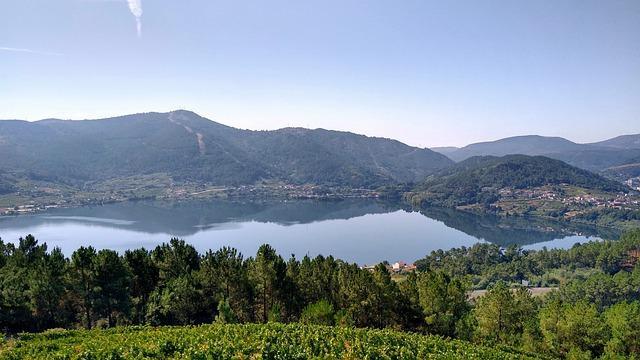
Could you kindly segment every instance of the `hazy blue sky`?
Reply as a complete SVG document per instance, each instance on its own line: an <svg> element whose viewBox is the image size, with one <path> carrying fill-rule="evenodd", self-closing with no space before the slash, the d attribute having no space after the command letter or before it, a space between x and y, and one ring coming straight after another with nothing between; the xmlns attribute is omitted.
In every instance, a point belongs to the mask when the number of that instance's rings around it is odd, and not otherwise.
<svg viewBox="0 0 640 360"><path fill-rule="evenodd" d="M187 108L224 124L251 129L270 129L288 126L321 127L395 138L419 146L463 145L472 142L528 133L563 136L576 141L591 141L626 133L640 133L640 0L433 1L421 0L224 1L210 0L115 0L0 0L0 118L38 119L47 117L92 118L129 113ZM135 14L140 14L141 34L137 34Z"/></svg>

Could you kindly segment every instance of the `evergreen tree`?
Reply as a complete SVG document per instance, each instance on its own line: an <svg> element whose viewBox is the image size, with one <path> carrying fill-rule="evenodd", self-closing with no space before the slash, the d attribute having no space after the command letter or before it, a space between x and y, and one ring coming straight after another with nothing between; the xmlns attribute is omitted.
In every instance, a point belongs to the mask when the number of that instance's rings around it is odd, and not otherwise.
<svg viewBox="0 0 640 360"><path fill-rule="evenodd" d="M93 314L95 298L94 290L95 282L95 276L93 264L97 253L93 247L81 247L72 254L69 274L69 280L78 296L79 300L79 305L83 312L84 318L82 319L87 330L93 326Z"/></svg>
<svg viewBox="0 0 640 360"><path fill-rule="evenodd" d="M606 345L606 354L612 357L616 356L632 358L640 358L640 302L636 301L630 303L626 302L622 302L615 305L610 308L605 312L604 317L611 332L611 337Z"/></svg>
<svg viewBox="0 0 640 360"><path fill-rule="evenodd" d="M278 291L285 281L286 271L286 265L284 261L275 251L271 246L265 244L260 247L257 253L256 258L249 261L249 278L253 286L255 293L255 316L258 321L263 322L267 322L269 318L269 313L274 307L280 299Z"/></svg>
<svg viewBox="0 0 640 360"><path fill-rule="evenodd" d="M152 259L151 253L143 248L132 250L127 250L124 255L124 261L127 267L131 277L130 289L130 293L132 308L131 316L134 323L140 324L144 322L147 304L150 295L157 286L159 279L159 271Z"/></svg>
<svg viewBox="0 0 640 360"><path fill-rule="evenodd" d="M417 287L419 300L424 316L427 331L431 333L447 336L454 336L457 322L464 317L469 310L466 293L467 289L463 282L456 278L453 279L441 271L429 271L431 272L421 273L417 278Z"/></svg>
<svg viewBox="0 0 640 360"><path fill-rule="evenodd" d="M30 305L38 329L41 330L63 325L67 321L63 317L63 312L61 312L60 303L67 286L65 278L67 262L60 248L55 248L50 254L46 254L38 261L33 266L28 281Z"/></svg>
<svg viewBox="0 0 640 360"><path fill-rule="evenodd" d="M219 302L217 308L217 314L215 320L217 323L226 324L232 324L237 322L237 319L231 307L230 306L228 301L225 299Z"/></svg>
<svg viewBox="0 0 640 360"><path fill-rule="evenodd" d="M200 257L194 247L187 244L183 239L172 238L168 244L163 244L155 249L152 254L155 263L159 270L160 286L172 279L191 274L191 272L199 270L200 261Z"/></svg>
<svg viewBox="0 0 640 360"><path fill-rule="evenodd" d="M480 297L474 311L475 316L477 320L477 326L476 335L479 340L489 343L498 343L516 346L521 345L526 328L528 330L527 336L533 336L535 329L531 327L531 320L535 318L537 311L535 304L528 290L523 288L516 289L515 293L510 290L505 283L500 282L488 290L486 294Z"/></svg>
<svg viewBox="0 0 640 360"><path fill-rule="evenodd" d="M548 303L543 307L540 313L540 327L548 348L553 352L561 356L567 356L570 352L577 353L587 353L591 356L598 356L603 353L604 347L607 340L609 338L608 329L602 320L595 305L580 301L573 303L568 303L564 304L556 300Z"/></svg>
<svg viewBox="0 0 640 360"><path fill-rule="evenodd" d="M130 305L129 289L130 283L130 273L122 260L114 250L100 250L94 259L93 264L93 271L95 279L95 285L94 289L95 297L95 311L103 317L107 318L109 327L115 325L114 313L118 313L122 315L128 314Z"/></svg>
<svg viewBox="0 0 640 360"><path fill-rule="evenodd" d="M156 289L150 296L148 305L146 318L147 322L153 325L160 325L164 324L177 325L188 325L199 324L212 321L213 317L210 308L212 302L204 297L197 281L190 275L186 275L170 279L164 287Z"/></svg>
<svg viewBox="0 0 640 360"><path fill-rule="evenodd" d="M303 311L300 317L300 322L305 324L326 325L334 325L334 317L335 317L333 305L329 302L325 300L321 300L315 303L307 305Z"/></svg>
<svg viewBox="0 0 640 360"><path fill-rule="evenodd" d="M204 295L213 299L217 302L226 301L233 311L236 316L243 321L250 321L252 317L252 312L250 307L250 303L252 299L251 288L247 276L247 269L242 255L236 249L224 247L214 252L210 250L206 253L202 260L198 276L202 284Z"/></svg>

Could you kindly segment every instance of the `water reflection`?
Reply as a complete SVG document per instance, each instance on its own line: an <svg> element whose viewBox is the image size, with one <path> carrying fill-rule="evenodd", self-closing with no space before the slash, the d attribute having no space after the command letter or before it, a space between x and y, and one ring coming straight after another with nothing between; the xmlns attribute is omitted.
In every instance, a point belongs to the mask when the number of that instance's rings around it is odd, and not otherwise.
<svg viewBox="0 0 640 360"><path fill-rule="evenodd" d="M538 243L550 247L566 247L593 237L616 238L620 234L592 227L530 219L481 216L449 209L434 208L416 212L397 204L364 199L336 201L211 201L165 202L151 201L122 203L71 209L57 209L44 214L0 218L0 235L4 240L15 241L18 237L30 233L51 246L60 246L67 255L82 245L92 245L98 248L112 248L120 251L143 246L151 248L173 236L182 237L202 251L223 246L234 246L247 255L253 255L261 243L270 243L283 255L331 255L361 264L398 260L413 261L434 250L471 245L479 241L487 241L504 246L511 244L534 246Z"/></svg>
<svg viewBox="0 0 640 360"><path fill-rule="evenodd" d="M621 235L618 230L607 228L601 228L590 225L554 221L531 217L500 217L492 215L481 215L449 209L439 208L431 208L420 211L424 216L441 221L447 226L458 230L477 238L505 247L511 244L523 246L546 242L553 247L553 241L568 238L576 240L572 243L579 242L591 237L609 239L617 239ZM566 247L566 242L558 242L559 247Z"/></svg>

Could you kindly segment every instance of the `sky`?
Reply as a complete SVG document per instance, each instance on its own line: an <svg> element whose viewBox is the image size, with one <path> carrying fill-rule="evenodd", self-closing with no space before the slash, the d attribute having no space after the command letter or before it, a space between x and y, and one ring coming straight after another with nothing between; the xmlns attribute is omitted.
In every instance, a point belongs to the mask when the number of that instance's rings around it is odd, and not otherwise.
<svg viewBox="0 0 640 360"><path fill-rule="evenodd" d="M333 129L391 138L420 147L454 146L524 134L562 136L577 142L590 142L623 134L640 133L640 0L538 0L534 1L424 0L254 0L0 0L0 119L38 120L43 118L86 119L152 111L191 110L213 120L238 128L271 129L292 126Z"/></svg>

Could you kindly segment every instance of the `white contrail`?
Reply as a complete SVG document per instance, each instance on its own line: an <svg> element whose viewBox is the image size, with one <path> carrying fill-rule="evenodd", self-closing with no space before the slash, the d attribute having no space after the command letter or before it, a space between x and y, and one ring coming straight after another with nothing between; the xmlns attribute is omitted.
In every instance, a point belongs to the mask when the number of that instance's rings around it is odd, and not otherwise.
<svg viewBox="0 0 640 360"><path fill-rule="evenodd" d="M128 5L131 12L134 16L136 18L137 30L138 37L141 37L142 25L141 21L141 17L143 12L142 7L142 0L127 0Z"/></svg>
<svg viewBox="0 0 640 360"><path fill-rule="evenodd" d="M57 56L64 55L60 53L41 51L23 48L6 47L0 46L0 51L19 52L36 54L47 55L53 55Z"/></svg>

